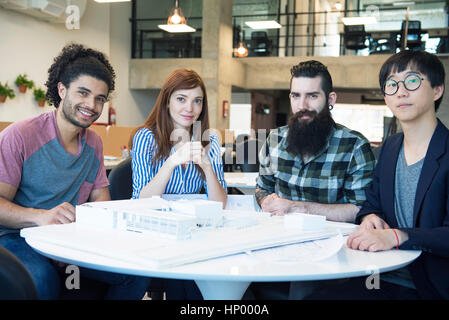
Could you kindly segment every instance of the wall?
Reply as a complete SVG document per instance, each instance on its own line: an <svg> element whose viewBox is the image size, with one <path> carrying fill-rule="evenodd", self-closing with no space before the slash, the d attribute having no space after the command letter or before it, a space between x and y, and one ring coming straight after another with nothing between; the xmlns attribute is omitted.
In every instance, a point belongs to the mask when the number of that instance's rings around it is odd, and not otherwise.
<svg viewBox="0 0 449 320"><path fill-rule="evenodd" d="M383 62L387 59L389 55L373 55L367 57L353 56L331 57L255 57L239 59L234 57L225 63L226 67L222 74L224 78L234 86L246 89L289 89L290 69L301 61L316 59L327 65L332 75L335 87L348 88L378 89L378 71ZM166 76L168 71L173 67L189 67L196 70L202 75L201 59L132 59L130 63L131 76L130 85L131 89L159 88Z"/></svg>
<svg viewBox="0 0 449 320"><path fill-rule="evenodd" d="M137 126L143 123L150 113L157 98L159 90L148 90L149 87L144 88L147 90L130 90L129 85L131 72L130 71L131 49L131 23L128 21L131 16L131 3L128 2L124 3L116 3L110 5L110 31L109 35L110 47L110 54L111 62L115 69L117 75L115 92L112 97L112 102L117 114L117 125L124 126Z"/></svg>
<svg viewBox="0 0 449 320"><path fill-rule="evenodd" d="M34 81L36 86L45 88L44 84L47 79L47 71L56 55L60 52L61 48L70 41L79 42L105 52L109 54L109 6L103 6L89 0L85 12L80 21L80 30L68 30L63 23L48 23L20 13L0 8L0 27L2 38L0 45L1 58L0 69L0 82L7 82L16 92L16 98L0 105L0 121L14 121L37 115L55 108L47 106L43 108L37 106L31 91L28 90L26 94L19 94L14 82L18 74L26 73Z"/></svg>
<svg viewBox="0 0 449 320"><path fill-rule="evenodd" d="M267 133L269 130L276 127L275 122L276 113L278 110L278 105L277 100L273 97L269 95L256 92L251 94L251 103L252 107L251 114L251 128L255 130L262 129L266 130ZM260 113L255 110L262 107L269 106L270 111L269 114Z"/></svg>
<svg viewBox="0 0 449 320"><path fill-rule="evenodd" d="M117 112L117 124L121 126L136 126L142 123L148 116L158 95L160 86L170 71L181 66L192 67L202 74L205 67L203 59L130 59L131 53L131 3L100 4L89 0L79 30L67 30L63 24L51 24L17 12L0 8L0 33L3 40L0 44L0 82L7 81L15 90L14 80L19 73L27 73L38 85L43 87L47 77L47 71L53 59L65 44L71 41L76 41L100 50L108 54L117 73L116 88L111 101ZM288 90L291 66L312 57L298 57L228 59L220 65L221 82L217 85L218 89L222 82L245 89L277 89ZM378 89L377 77L380 66L388 56L378 55L365 57L321 57L315 58L328 65L336 88L367 88ZM16 98L0 105L0 121L14 121L37 115L54 107L39 108L30 91L25 94L17 94ZM439 115L445 124L449 124L449 94L446 94ZM447 56L440 56L448 74L449 60ZM215 101L215 110L220 111L219 102ZM297 1L297 11L300 3L308 3L308 1Z"/></svg>
<svg viewBox="0 0 449 320"><path fill-rule="evenodd" d="M449 127L449 94L448 90L449 78L449 56L445 55L440 55L439 57L443 64L446 73L445 80L445 85L446 87L442 102L437 113L437 117L442 121L442 123Z"/></svg>
<svg viewBox="0 0 449 320"><path fill-rule="evenodd" d="M1 59L0 66L0 82L8 81L9 86L16 91L16 98L0 105L0 121L15 121L34 116L55 109L47 105L45 108L38 107L30 90L25 94L20 94L14 84L15 79L18 74L26 73L37 85L45 89L44 85L47 79L47 70L64 45L70 42L78 42L101 51L108 55L117 75L116 82L116 90L112 93L111 102L117 113L117 124L123 126L136 126L142 123L149 113L157 96L158 91L150 90L129 90L129 64L131 53L131 25L129 21L131 14L131 3L102 4L89 0L85 12L80 21L80 30L68 30L63 23L48 23L17 12L0 8L0 33L3 40L0 44ZM107 122L107 108L105 107L100 122Z"/></svg>

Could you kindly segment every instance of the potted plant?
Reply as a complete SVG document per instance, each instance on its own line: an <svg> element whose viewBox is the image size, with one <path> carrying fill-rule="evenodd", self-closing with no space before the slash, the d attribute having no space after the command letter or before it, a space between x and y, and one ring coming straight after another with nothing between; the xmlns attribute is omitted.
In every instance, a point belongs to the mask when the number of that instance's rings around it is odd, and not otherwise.
<svg viewBox="0 0 449 320"><path fill-rule="evenodd" d="M16 78L15 83L19 88L19 90L21 93L25 93L28 87L28 89L30 89L34 87L34 83L32 80L28 80L26 74L22 74L24 75L20 75Z"/></svg>
<svg viewBox="0 0 449 320"><path fill-rule="evenodd" d="M35 99L40 107L44 107L46 99L46 92L40 88L37 88L33 90L33 94Z"/></svg>
<svg viewBox="0 0 449 320"><path fill-rule="evenodd" d="M7 82L4 83L6 84L2 84L0 81L0 102L3 103L4 103L7 97L11 98L9 99L13 99L15 96L14 90L10 88Z"/></svg>

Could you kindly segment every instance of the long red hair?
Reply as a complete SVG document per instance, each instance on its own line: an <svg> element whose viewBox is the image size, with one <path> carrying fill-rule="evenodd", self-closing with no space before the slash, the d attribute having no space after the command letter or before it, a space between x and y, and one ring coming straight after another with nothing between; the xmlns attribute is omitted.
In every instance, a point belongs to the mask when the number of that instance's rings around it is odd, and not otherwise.
<svg viewBox="0 0 449 320"><path fill-rule="evenodd" d="M174 129L173 122L169 113L168 107L171 95L177 90L192 89L199 86L202 90L204 96L203 101L202 110L197 120L201 122L201 141L204 148L209 142L209 136L208 131L209 127L208 104L206 90L203 80L198 73L191 69L182 68L173 71L166 79L163 85L153 108L149 116L144 124L134 129L131 135L129 143L130 150L132 147L133 139L136 132L140 129L144 127L152 131L154 135L155 141L158 147L156 154L152 161L162 160L168 157L175 142L170 139L171 134Z"/></svg>

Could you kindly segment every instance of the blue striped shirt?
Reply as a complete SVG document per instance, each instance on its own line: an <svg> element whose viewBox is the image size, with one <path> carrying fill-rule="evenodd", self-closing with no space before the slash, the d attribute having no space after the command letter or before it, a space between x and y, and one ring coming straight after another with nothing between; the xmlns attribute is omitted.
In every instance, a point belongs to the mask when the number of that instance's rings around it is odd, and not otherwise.
<svg viewBox="0 0 449 320"><path fill-rule="evenodd" d="M133 141L133 147L131 151L132 161L133 193L132 195L133 199L139 198L142 188L148 184L158 172L167 159L159 161L151 161L158 151L153 132L146 128L142 128L136 132ZM204 185L207 194L207 184L195 167L193 163L189 162L185 169L180 165L175 168L165 188L164 194L186 194L199 193ZM224 179L223 166L218 138L215 134L211 133L208 155L214 172L219 182L226 191L226 183ZM170 152L170 156L176 151L174 146Z"/></svg>

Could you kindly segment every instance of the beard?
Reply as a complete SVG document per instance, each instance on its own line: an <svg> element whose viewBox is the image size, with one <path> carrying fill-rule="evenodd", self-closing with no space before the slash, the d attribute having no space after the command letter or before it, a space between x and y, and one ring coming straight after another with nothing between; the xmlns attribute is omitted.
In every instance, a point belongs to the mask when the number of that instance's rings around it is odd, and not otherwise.
<svg viewBox="0 0 449 320"><path fill-rule="evenodd" d="M86 123L78 121L76 118L76 114L78 106L78 105L73 106L72 102L66 97L65 97L63 101L62 108L63 113L66 119L72 124L78 127L85 128L87 128L91 126L93 122L95 122L100 116L101 115L97 113L92 119L93 120Z"/></svg>
<svg viewBox="0 0 449 320"><path fill-rule="evenodd" d="M287 136L287 151L295 155L308 156L316 155L326 144L329 138L330 133L335 124L334 120L333 120L329 109L327 105L319 112L306 110L297 112L289 118L288 125L289 130ZM305 115L310 116L310 119L302 119L300 118Z"/></svg>

